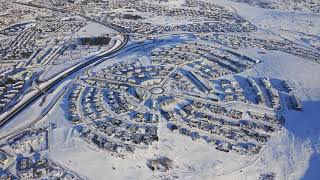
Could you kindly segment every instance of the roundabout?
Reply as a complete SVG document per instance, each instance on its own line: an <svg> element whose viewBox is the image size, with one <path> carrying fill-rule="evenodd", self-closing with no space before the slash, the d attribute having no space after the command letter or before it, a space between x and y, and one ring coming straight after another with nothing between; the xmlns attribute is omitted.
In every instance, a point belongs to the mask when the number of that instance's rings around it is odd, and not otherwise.
<svg viewBox="0 0 320 180"><path fill-rule="evenodd" d="M164 91L165 90L161 87L155 87L150 90L152 94L159 95L157 94L162 94Z"/></svg>

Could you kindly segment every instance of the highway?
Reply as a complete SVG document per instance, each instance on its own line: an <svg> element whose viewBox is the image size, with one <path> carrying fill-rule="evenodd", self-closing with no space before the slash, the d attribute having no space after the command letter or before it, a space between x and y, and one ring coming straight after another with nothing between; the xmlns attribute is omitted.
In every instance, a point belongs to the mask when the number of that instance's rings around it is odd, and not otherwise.
<svg viewBox="0 0 320 180"><path fill-rule="evenodd" d="M74 68L68 71L52 82L46 85L42 88L33 96L24 103L15 107L14 106L14 110L10 110L13 112L10 112L4 117L0 120L0 128L4 126L6 124L14 117L19 113L22 111L31 104L37 100L44 94L50 91L52 88L63 80L88 66L97 63L103 62L105 58L113 54L123 48L127 43L129 39L128 35L126 35L121 32L119 32L119 28L117 27L113 28L112 25L104 23L98 22L90 18L83 15L80 15L90 21L93 21L101 24L116 31L123 36L123 40L119 46L109 52L108 52L96 57L92 57L87 60L83 63L78 64L76 67L71 67ZM18 4L36 7L39 8L48 8L43 6L23 3L18 3ZM50 10L52 10L66 12L66 11L54 8ZM0 138L0 139L4 139L2 138L4 137Z"/></svg>
<svg viewBox="0 0 320 180"><path fill-rule="evenodd" d="M124 43L112 52L108 53L111 55L106 58L102 58L96 59L96 61L89 65L87 66L82 67L82 70L79 66L79 70L74 72L75 73L79 73L71 83L64 88L54 97L54 101L49 104L45 109L46 110L40 114L37 118L22 127L18 128L11 132L1 137L0 136L0 141L11 137L22 132L29 128L30 128L37 123L47 115L51 110L59 101L63 96L69 89L78 80L81 75L86 74L90 71L90 69L103 62L108 59L113 58L117 56L122 53L124 53L130 51L134 51L134 49L150 45L154 43L154 41L152 41L145 43L140 43L140 42L133 44L131 44L123 48L127 43L128 42L128 38L127 38L125 43ZM64 75L62 79L58 82L52 85L51 84L51 88L48 88L44 91L39 92L39 95L25 105L20 111L15 113L16 115L20 112L33 102L34 102L40 98L44 93L52 91L52 87L60 82L69 76L73 74L73 73L68 75ZM11 120L7 118L8 122ZM89 64L89 62L85 63ZM11 118L15 116L13 114L13 116ZM78 71L83 71L81 72Z"/></svg>
<svg viewBox="0 0 320 180"><path fill-rule="evenodd" d="M95 57L90 59L83 63L82 63L70 71L63 75L59 77L59 78L47 85L39 91L38 91L36 95L32 96L27 102L23 104L18 107L16 107L16 109L10 113L0 121L0 128L3 126L11 119L17 114L22 111L22 110L33 102L37 100L43 93L49 92L50 89L57 84L68 77L69 76L90 65L116 52L126 45L128 41L128 37L126 36L124 36L124 40L120 46L113 50L101 56Z"/></svg>

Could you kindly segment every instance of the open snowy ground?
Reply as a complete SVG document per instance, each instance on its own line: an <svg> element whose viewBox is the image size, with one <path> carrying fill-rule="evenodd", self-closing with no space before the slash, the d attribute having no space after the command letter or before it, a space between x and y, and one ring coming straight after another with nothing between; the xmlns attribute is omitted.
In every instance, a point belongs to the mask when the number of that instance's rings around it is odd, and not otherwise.
<svg viewBox="0 0 320 180"><path fill-rule="evenodd" d="M320 113L318 109L320 105L319 100L320 89L319 85L314 77L320 77L320 66L316 63L304 60L284 53L274 52L269 52L264 55L259 55L253 49L241 51L263 59L263 63L259 64L257 68L240 74L244 76L262 77L266 76L274 78L286 79L295 84L295 91L301 97L303 104L303 112L287 111L287 123L284 129L273 136L263 151L257 156L248 157L230 153L225 153L217 151L201 142L195 142L190 139L171 132L160 124L160 142L152 146L147 150L139 150L124 159L108 155L104 152L89 146L78 137L78 134L63 117L63 106L57 107L50 117L51 121L56 122L58 126L52 133L51 152L52 157L90 179L106 179L106 174L108 174L108 178L117 179L153 179L168 177L178 177L182 179L223 179L257 179L261 173L273 172L277 174L277 178L282 179L300 179L304 177L307 179L313 179L320 176L317 170L320 166L319 161L319 145L320 123L318 120ZM175 167L167 173L154 174L145 166L146 160L156 156L166 156L173 159Z"/></svg>
<svg viewBox="0 0 320 180"><path fill-rule="evenodd" d="M273 136L266 147L258 156L249 158L231 154L226 155L200 143L178 135L169 134L165 128L161 129L162 138L158 144L150 147L148 151L142 150L123 160L107 156L102 152L95 152L85 145L81 144L79 139L72 129L61 128L64 133L55 133L61 141L57 141L57 150L53 151L54 157L83 173L87 177L94 179L106 179L105 174L116 179L141 179L159 178L153 174L145 167L146 159L163 155L173 158L176 168L161 176L178 177L186 179L257 179L260 174L271 172L276 174L277 179L315 179L319 177L320 159L320 124L319 120L320 114L320 80L316 77L320 77L320 65L288 54L269 50L265 55L258 54L255 49L241 51L259 58L263 61L258 67L240 74L245 76L278 78L287 80L294 84L295 90L303 102L303 112L288 111L286 116L288 120L285 129ZM273 35L281 35L296 40L291 32L299 31L308 34L319 34L319 15L312 14L296 13L278 10L264 10L235 3L222 1L236 9L239 14L261 28L262 36ZM68 148L59 148L62 140L62 146L68 146ZM284 30L290 30L287 34Z"/></svg>
<svg viewBox="0 0 320 180"><path fill-rule="evenodd" d="M194 141L187 137L169 131L162 119L158 125L159 141L145 149L138 149L132 154L127 154L124 158L115 156L90 145L83 140L77 130L78 126L73 126L66 118L66 105L62 97L52 109L36 127L52 124L56 125L55 129L50 128L49 137L49 157L78 173L83 177L89 179L193 179L223 180L227 179L252 180L258 179L260 175L271 172L276 174L276 179L285 180L311 180L320 178L320 68L320 64L282 52L264 50L265 54L261 54L258 49L237 49L238 52L263 60L253 68L239 74L245 77L267 77L271 79L279 79L286 80L293 85L294 93L302 100L303 112L288 110L285 114L287 122L284 128L272 136L270 140L263 148L259 154L250 156L241 155L232 152L226 153L219 151L201 141ZM316 43L320 32L320 15L316 14L278 10L263 9L229 1L219 0L212 1L233 8L243 17L258 27L258 32L253 34L256 36L281 39L282 37L306 47L317 51L308 39L313 39ZM37 102L21 113L12 121L6 125L6 131L0 131L1 136L11 133L15 128L23 126L35 119L57 96L75 76L74 75L56 88L54 92L49 93L44 104ZM173 168L166 172L153 172L146 165L147 160L162 156L168 157L173 160ZM78 32L77 36L93 36L99 34L115 33L95 23L90 23ZM133 58L139 56L134 50L107 60L94 69L98 70L118 61ZM174 1L172 5L179 5L181 1ZM178 41L176 35L171 41ZM156 47L160 44L152 44ZM144 47L147 51L149 46Z"/></svg>

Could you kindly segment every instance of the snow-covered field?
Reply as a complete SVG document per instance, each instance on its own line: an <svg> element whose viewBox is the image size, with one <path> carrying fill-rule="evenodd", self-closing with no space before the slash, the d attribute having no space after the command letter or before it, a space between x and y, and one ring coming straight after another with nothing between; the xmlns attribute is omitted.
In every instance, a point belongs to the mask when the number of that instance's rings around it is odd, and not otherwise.
<svg viewBox="0 0 320 180"><path fill-rule="evenodd" d="M313 77L320 77L320 67L318 64L311 62L282 53L276 52L271 52L264 55L259 55L253 50L244 50L242 51L262 59L264 61L257 68L258 70L253 69L240 74L259 77L266 75L270 77L289 80L295 84L295 91L301 97L303 105L303 112L287 111L287 123L284 129L273 136L261 153L256 156L248 157L230 153L226 154L213 149L213 148L202 143L193 141L180 135L174 135L160 124L160 129L159 133L161 138L157 144L150 147L146 150L140 150L131 155L123 159L111 156L100 150L83 143L78 134L62 117L63 111L59 106L53 113L52 121L57 122L58 128L52 132L51 152L53 157L57 160L90 179L161 179L165 178L198 179L257 179L260 174L271 172L275 173L277 179L317 179L320 171L316 170L320 167L319 151L320 145L319 139L320 125L318 118L320 116L319 107L320 107L319 98L320 91L319 86L319 81ZM155 158L153 156L166 156L173 159L175 168L166 173L153 174L145 165L145 159ZM314 79L314 81L308 81L305 79ZM264 74L260 74L261 70Z"/></svg>
<svg viewBox="0 0 320 180"><path fill-rule="evenodd" d="M175 35L154 35L145 42L129 41L125 47L110 58L105 58L95 66L90 66L74 74L55 86L46 96L33 103L4 126L0 128L0 145L8 143L4 137L32 123L28 129L46 128L48 132L48 158L75 172L84 179L140 179L144 180L159 179L168 179L241 180L267 180L268 174L272 174L271 180L316 180L320 178L320 56L316 58L318 62L299 56L275 50L269 50L264 48L242 47L232 49L216 42L201 40L198 35L214 34L235 35L289 42L314 53L317 57L320 53L320 14L303 11L293 11L289 8L267 9L227 0L206 1L223 6L245 19L258 28L253 32L228 32L198 33L174 31ZM232 151L228 152L219 151L204 141L199 139L195 140L168 129L166 119L160 115L160 119L156 126L159 139L144 148L136 148L133 153L113 153L85 141L81 133L83 123L75 125L68 120L68 100L67 96L73 84L88 80L98 72L108 68L113 69L119 62L126 63L139 59L142 65L150 66L151 52L155 48L164 49L188 42L209 45L225 52L225 57L233 57L225 51L229 50L249 57L253 57L261 61L238 73L227 74L219 77L229 79L236 75L243 77L266 78L273 80L286 80L293 88L292 94L296 95L302 102L302 111L295 111L286 107L279 111L263 105L257 105L256 111L260 108L269 112L282 113L286 120L285 125L278 131L271 135L269 140L264 143L259 153L247 155ZM91 52L84 50L79 52L80 60L47 66L41 68L45 71L40 78L54 80L84 62L89 58L103 55L120 46L124 36L116 31L94 22L90 22L72 36L77 37L111 36L112 40L109 45ZM166 157L172 160L172 165L168 170L162 171L152 170L147 166L148 161L160 157ZM161 24L172 23L187 24L190 17L185 18L181 16L170 23L170 16L160 19L156 14L142 20L145 23ZM228 106L244 112L255 106L234 101ZM168 2L154 2L158 5L180 8L184 0L168 0ZM184 63L171 65L178 69L183 68ZM51 110L43 117L38 117L49 108ZM116 85L123 85L122 81L116 79ZM109 76L101 83L110 83ZM80 103L87 101L81 96ZM224 101L215 104L226 105ZM143 109L144 104L139 104L139 108ZM46 87L45 82L38 87ZM182 47L177 53L183 53ZM166 74L168 80L172 75ZM32 124L38 118L39 122ZM92 87L99 87L97 83ZM130 83L138 87L143 86ZM169 56L174 57L174 53ZM146 89L150 87L140 87Z"/></svg>

